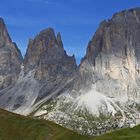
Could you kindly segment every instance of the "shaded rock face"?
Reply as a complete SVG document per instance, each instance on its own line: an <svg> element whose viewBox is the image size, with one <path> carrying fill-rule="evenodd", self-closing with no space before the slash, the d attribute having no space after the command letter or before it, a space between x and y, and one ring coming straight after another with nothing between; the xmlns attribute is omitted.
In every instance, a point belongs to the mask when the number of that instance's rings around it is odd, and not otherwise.
<svg viewBox="0 0 140 140"><path fill-rule="evenodd" d="M16 80L17 81L20 71L20 66L22 62L22 56L20 51L17 47L17 45L13 42L12 42L11 38L10 38L5 25L3 19L0 19L0 89L2 89L7 87L12 84L15 84Z"/></svg>
<svg viewBox="0 0 140 140"><path fill-rule="evenodd" d="M61 93L65 87L67 82L71 79L72 79L76 72L77 67L76 63L75 58L74 56L68 56L65 51L63 47L63 43L62 42L60 33L58 33L56 37L54 31L51 27L47 29L42 31L36 36L34 40L30 40L27 51L24 61L24 69L25 75L29 73L29 71L34 71L34 78L40 82L41 83L43 82L38 93L38 97L36 98L35 103L36 103L42 99L54 93L57 94L61 94Z"/></svg>
<svg viewBox="0 0 140 140"><path fill-rule="evenodd" d="M97 31L94 36L89 43L86 55L82 63L80 68L80 72L85 74L85 70L86 70L88 66L88 72L90 72L93 76L92 80L94 84L95 83L97 91L109 96L112 97L122 96L139 98L139 94L140 90L139 88L140 84L140 40L139 35L140 37L140 8L135 8L137 9L132 9L115 14L111 19L107 21L103 21L100 25Z"/></svg>
<svg viewBox="0 0 140 140"><path fill-rule="evenodd" d="M35 68L36 70L36 72L35 77L39 80L44 80L48 77L55 77L59 75L64 77L66 76L68 77L72 75L76 68L76 64L74 56L71 57L67 55L63 47L63 43L62 42L60 33L59 32L56 38L53 28L49 28L47 29L42 31L36 36L34 40L30 40L29 43L26 55L25 56L24 62L25 72L28 73L28 71L29 71Z"/></svg>

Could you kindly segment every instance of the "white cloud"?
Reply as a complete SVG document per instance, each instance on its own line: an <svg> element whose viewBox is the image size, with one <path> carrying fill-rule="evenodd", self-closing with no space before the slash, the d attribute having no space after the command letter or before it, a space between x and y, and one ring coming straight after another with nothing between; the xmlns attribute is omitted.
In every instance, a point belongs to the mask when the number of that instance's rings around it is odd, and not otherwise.
<svg viewBox="0 0 140 140"><path fill-rule="evenodd" d="M25 1L32 2L36 2L43 3L47 5L56 5L57 3L53 0L27 0Z"/></svg>

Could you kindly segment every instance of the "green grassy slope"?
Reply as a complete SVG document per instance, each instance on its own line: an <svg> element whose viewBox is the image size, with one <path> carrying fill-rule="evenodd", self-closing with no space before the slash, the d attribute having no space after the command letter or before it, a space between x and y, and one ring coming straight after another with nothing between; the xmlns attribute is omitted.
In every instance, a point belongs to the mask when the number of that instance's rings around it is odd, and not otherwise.
<svg viewBox="0 0 140 140"><path fill-rule="evenodd" d="M137 126L133 128L129 128L120 130L110 133L103 135L99 137L93 138L90 140L140 140L140 125L138 126Z"/></svg>
<svg viewBox="0 0 140 140"><path fill-rule="evenodd" d="M32 118L25 117L8 112L0 109L0 140L87 140L88 138L84 136L78 135L78 134L71 131L53 123L48 121L42 120L30 119Z"/></svg>
<svg viewBox="0 0 140 140"><path fill-rule="evenodd" d="M140 140L140 126L138 126L132 129L125 129L117 131L103 135L99 137L95 137L91 138L77 134L76 133L62 127L51 122L43 120L39 120L21 116L16 114L5 111L1 109L0 110L0 140Z"/></svg>

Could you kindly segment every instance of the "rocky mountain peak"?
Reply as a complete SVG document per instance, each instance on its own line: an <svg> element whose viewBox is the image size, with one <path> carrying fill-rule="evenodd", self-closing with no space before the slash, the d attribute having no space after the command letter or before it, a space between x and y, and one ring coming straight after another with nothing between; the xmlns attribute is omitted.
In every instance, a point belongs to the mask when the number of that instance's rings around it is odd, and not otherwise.
<svg viewBox="0 0 140 140"><path fill-rule="evenodd" d="M5 43L7 43L11 42L11 39L7 31L7 29L3 19L1 17L0 20L0 47L3 47Z"/></svg>
<svg viewBox="0 0 140 140"><path fill-rule="evenodd" d="M62 48L62 43L60 34L59 34L56 39L55 33L54 30L55 29L49 28L42 30L34 39L30 39L29 42L27 50L24 61L24 63L27 67L27 65L30 67L34 67L38 62L42 54L47 53L50 48L58 48L58 47Z"/></svg>
<svg viewBox="0 0 140 140"><path fill-rule="evenodd" d="M139 18L140 12L140 7L136 7L138 8L127 9L129 10L124 10L120 12L116 13L112 16L112 20L123 17L125 17L124 20L129 20L129 17L133 18L131 17L133 16L136 21L138 19L135 19L136 17Z"/></svg>
<svg viewBox="0 0 140 140"><path fill-rule="evenodd" d="M6 87L10 86L10 85L15 83L18 78L20 71L20 66L22 62L22 56L20 51L15 43L13 42L12 41L7 31L6 25L5 24L2 18L0 18L0 89L6 88Z"/></svg>
<svg viewBox="0 0 140 140"><path fill-rule="evenodd" d="M52 28L48 28L48 29L43 30L37 35L35 39L37 41L35 42L41 41L42 42L42 46L43 44L45 48L46 47L50 48L55 46L56 39L54 31Z"/></svg>
<svg viewBox="0 0 140 140"><path fill-rule="evenodd" d="M40 42L41 41L43 46L47 48L58 47L63 47L63 44L61 39L61 35L59 32L56 37L55 35L55 32L53 28L49 28L42 30L35 38L35 42Z"/></svg>
<svg viewBox="0 0 140 140"><path fill-rule="evenodd" d="M80 70L85 72L84 76L86 72L86 68L88 67L88 72L95 78L92 78L93 82L94 84L95 82L96 90L99 92L111 97L121 96L132 97L138 98L140 89L138 88L140 84L139 80L140 76L140 41L139 37L140 35L140 8L135 8L137 9L131 9L114 14L112 18L108 20L104 20L99 26L99 27L91 40L88 45L87 52L85 57L81 64Z"/></svg>
<svg viewBox="0 0 140 140"><path fill-rule="evenodd" d="M134 8L136 9L131 9L114 14L112 18L106 21L105 19L102 23L101 21L101 23L95 34L89 43L87 50L86 58L90 59L94 64L94 60L98 55L98 54L102 52L105 53L112 53L110 52L118 53L123 50L125 52L130 46L134 48L137 48L140 43L138 36L139 36L140 32L140 8Z"/></svg>
<svg viewBox="0 0 140 140"><path fill-rule="evenodd" d="M69 57L66 53L63 47L63 43L62 42L60 33L57 34L57 36L55 36L55 33L53 29L51 28L47 28L49 29L42 30L32 41L30 38L26 55L25 56L24 62L25 70L26 72L37 68L37 74L40 78L38 79L42 79L40 75L44 75L43 77L47 76L48 75L54 75L60 72L60 73L64 73L61 71L63 69L65 74L66 73L70 73L74 70L75 70L76 65L75 58L73 57ZM69 71L67 68L65 67L69 67ZM59 69L60 69L60 71L58 70ZM44 73L43 71L44 69ZM42 74L43 73L45 74Z"/></svg>

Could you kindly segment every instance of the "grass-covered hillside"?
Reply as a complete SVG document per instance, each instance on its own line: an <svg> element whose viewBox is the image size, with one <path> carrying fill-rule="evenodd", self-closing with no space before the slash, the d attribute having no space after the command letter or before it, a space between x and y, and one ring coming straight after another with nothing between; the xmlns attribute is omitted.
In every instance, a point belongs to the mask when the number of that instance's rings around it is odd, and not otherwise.
<svg viewBox="0 0 140 140"><path fill-rule="evenodd" d="M99 137L93 137L93 138L80 135L73 132L60 126L48 121L43 120L39 120L26 117L25 117L11 113L0 109L0 140L140 140L140 126L138 126L132 129L125 129L121 130L111 133L106 134Z"/></svg>
<svg viewBox="0 0 140 140"><path fill-rule="evenodd" d="M140 125L138 126L137 126L133 128L129 128L120 130L110 133L103 135L99 137L93 138L90 140L140 140Z"/></svg>
<svg viewBox="0 0 140 140"><path fill-rule="evenodd" d="M87 140L88 138L84 136L79 135L71 131L53 123L48 121L42 120L30 119L32 118L25 117L8 112L0 109L0 140Z"/></svg>

